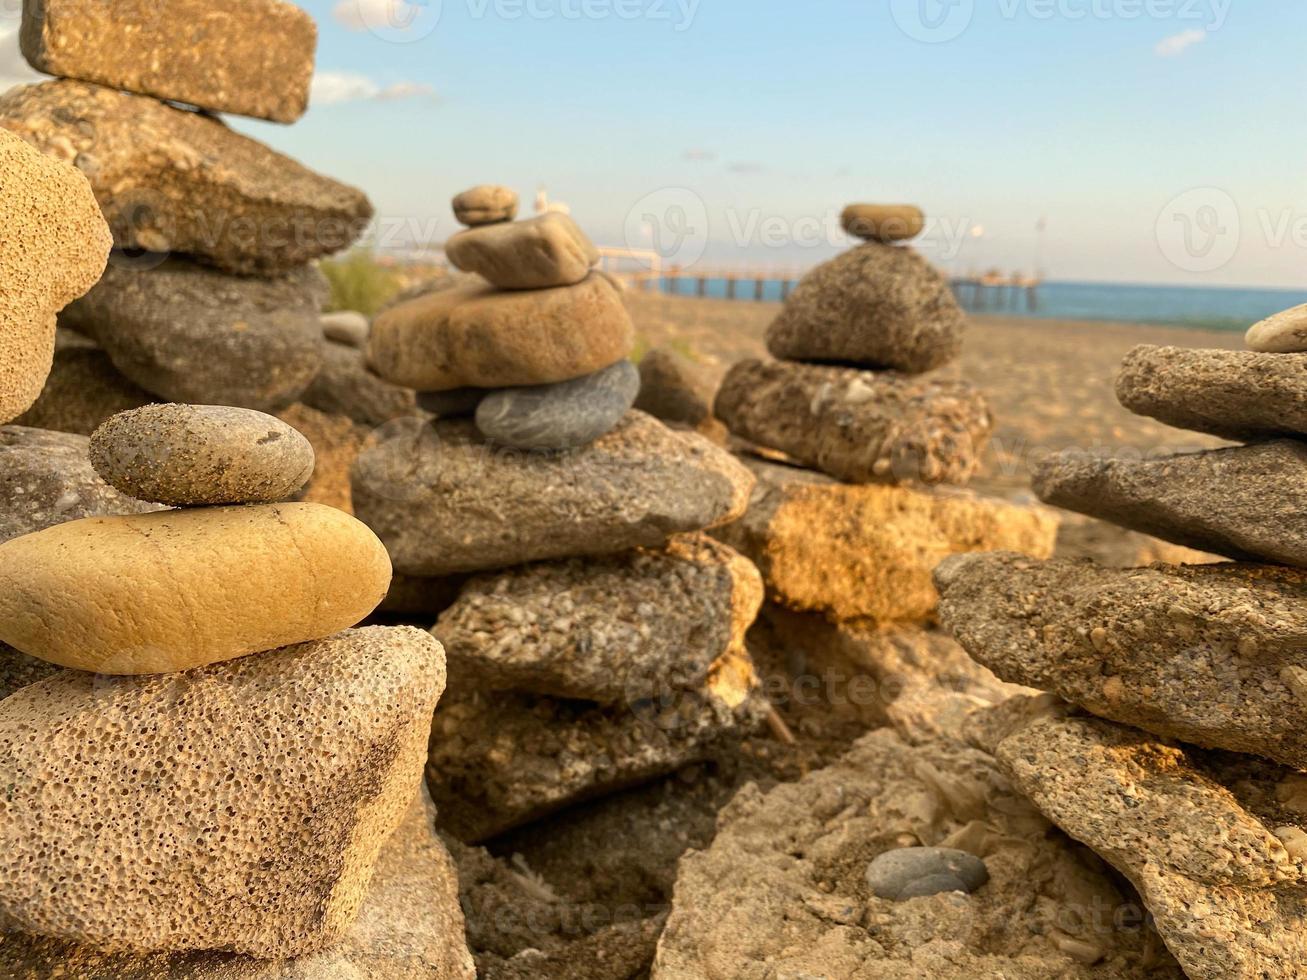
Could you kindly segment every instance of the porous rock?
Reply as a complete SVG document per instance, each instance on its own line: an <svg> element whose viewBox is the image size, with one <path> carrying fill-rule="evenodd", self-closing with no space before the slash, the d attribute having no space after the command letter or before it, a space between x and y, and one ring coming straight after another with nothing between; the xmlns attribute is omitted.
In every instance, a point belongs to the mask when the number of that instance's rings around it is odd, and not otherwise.
<svg viewBox="0 0 1307 980"><path fill-rule="evenodd" d="M137 499L177 506L279 502L293 497L306 483L314 471L314 451L307 438L285 423L261 412L225 406L164 404L145 407L114 416L97 429L89 443L89 459L99 475L119 491Z"/></svg>
<svg viewBox="0 0 1307 980"><path fill-rule="evenodd" d="M95 472L88 458L89 439L85 436L14 425L0 427L0 529L0 542L86 517L146 513L161 508L123 495L107 483Z"/></svg>
<svg viewBox="0 0 1307 980"><path fill-rule="evenodd" d="M140 264L116 255L99 284L62 314L60 323L90 336L109 353L115 367L134 382L166 400L185 403L234 405L268 412L295 401L321 371L325 343L316 317L328 289L323 275L309 266L283 276L269 279L230 276L177 258Z"/></svg>
<svg viewBox="0 0 1307 980"><path fill-rule="evenodd" d="M202 0L115 0L111 3L86 3L81 0L41 0L26 5L19 38L24 57L37 70L60 77L72 78L207 109L290 123L301 117L307 107L317 34L312 16L294 4L276 0L250 0L217 6Z"/></svg>
<svg viewBox="0 0 1307 980"><path fill-rule="evenodd" d="M122 952L217 950L281 959L316 952L342 939L356 919L381 848L408 808L418 785L431 715L445 683L443 654L435 640L418 630L373 628L185 673L143 678L102 678L76 671L65 671L0 701L0 771L9 790L0 804L0 911L10 924L32 933Z"/></svg>
<svg viewBox="0 0 1307 980"><path fill-rule="evenodd" d="M909 248L872 242L852 249L815 268L802 279L767 332L767 347L776 358L813 361L830 361L918 373L937 368L955 359L960 351L966 320L944 278L917 252Z"/></svg>
<svg viewBox="0 0 1307 980"><path fill-rule="evenodd" d="M453 862L434 830L436 815L428 794L422 788L397 828L382 847L356 919L333 948L291 960L262 960L230 953L112 954L60 941L19 934L0 935L0 976L34 979L65 974L84 980L335 980L346 977L366 977L370 980L473 980L476 974L464 934L464 917L458 901L458 878Z"/></svg>
<svg viewBox="0 0 1307 980"><path fill-rule="evenodd" d="M940 617L974 658L1008 681L1052 692L1103 717L1202 746L1254 753L1307 770L1307 574L1294 569L1233 564L1108 570L1087 562L1039 561L1008 553L951 557L936 572L943 595Z"/></svg>
<svg viewBox="0 0 1307 980"><path fill-rule="evenodd" d="M639 550L612 557L540 563L470 579L456 602L442 614L433 631L446 650L457 682L481 689L505 689L613 704L704 686L711 665L730 650L743 648L744 636L762 603L762 583L756 569L737 553L701 534L673 538L665 551Z"/></svg>
<svg viewBox="0 0 1307 980"><path fill-rule="evenodd" d="M544 559L613 554L636 547L661 547L673 534L700 530L733 520L743 513L753 481L748 471L727 453L695 434L675 433L643 413L632 411L616 429L585 448L561 454L496 450L481 439L470 422L458 420L400 425L360 456L353 473L353 502L356 514L382 538L398 571L411 575L432 576L500 568Z"/></svg>
<svg viewBox="0 0 1307 980"><path fill-rule="evenodd" d="M69 166L39 154L21 140L4 133L0 135L0 181L4 188L0 213L6 232L0 245L0 405L0 423L12 421L35 403L50 371L54 352L56 313L95 284L105 265L111 244L110 235L85 179Z"/></svg>
<svg viewBox="0 0 1307 980"><path fill-rule="evenodd" d="M330 635L363 619L386 594L391 568L383 546L364 525L332 507L295 503L176 510L136 516L94 517L62 524L0 544L0 639L28 654L67 667L109 674L137 674L184 670Z"/></svg>
<svg viewBox="0 0 1307 980"><path fill-rule="evenodd" d="M509 188L497 185L479 185L455 196L451 202L456 219L465 226L476 227L514 220L519 204L519 195Z"/></svg>
<svg viewBox="0 0 1307 980"><path fill-rule="evenodd" d="M874 485L858 486L838 483L818 474L744 457L742 461L756 478L746 514L712 533L758 565L772 599L794 610L821 612L834 619L925 620L933 614L939 598L931 578L936 563L956 552L1008 549L1048 558L1053 553L1058 525L1056 515L1046 508L1018 505L957 490L922 490Z"/></svg>
<svg viewBox="0 0 1307 980"><path fill-rule="evenodd" d="M986 399L970 383L954 380L918 379L895 373L772 361L744 360L732 366L716 396L715 413L736 435L780 452L839 479L854 483L966 483L977 469L994 424Z"/></svg>
<svg viewBox="0 0 1307 980"><path fill-rule="evenodd" d="M1107 521L1193 549L1239 560L1263 560L1302 567L1307 565L1307 445L1290 439L1246 446L1144 459L1135 456L1107 457L1076 451L1055 454L1043 460L1032 478L1035 491L1045 502Z"/></svg>
<svg viewBox="0 0 1307 980"><path fill-rule="evenodd" d="M441 825L465 842L483 841L572 804L654 779L723 750L759 726L765 705L755 691L756 679L747 653L735 649L717 660L704 687L695 691L669 691L660 696L604 707L589 701L563 700L528 694L451 690L434 722L427 771L428 784L441 815Z"/></svg>
<svg viewBox="0 0 1307 980"><path fill-rule="evenodd" d="M515 448L557 450L577 448L591 443L616 427L632 406L640 384L638 371L630 361L622 360L593 374L552 385L502 389L491 393L478 403L475 417L478 430L494 443Z"/></svg>
<svg viewBox="0 0 1307 980"><path fill-rule="evenodd" d="M980 731L1015 786L1070 836L1092 848L1135 885L1155 927L1190 980L1297 977L1307 950L1307 890L1303 825L1307 820L1307 785L1302 774L1255 758L1173 746L1135 729L1092 718L1072 717L1046 699L1016 699L996 709Z"/></svg>
<svg viewBox="0 0 1307 980"><path fill-rule="evenodd" d="M484 284L461 285L422 296L383 312L374 322L368 345L369 363L386 380L422 391L440 391L463 387L504 387L549 384L591 374L627 356L634 343L634 326L618 294L604 277L592 274L577 284L545 290L502 292Z"/></svg>
<svg viewBox="0 0 1307 980"><path fill-rule="evenodd" d="M1129 352L1116 381L1117 398L1128 410L1179 428L1206 433L1238 441L1246 441L1307 434L1307 354L1275 354L1240 351L1141 346Z"/></svg>
<svg viewBox="0 0 1307 980"><path fill-rule="evenodd" d="M719 816L718 833L710 846L681 859L671 913L651 973L652 980L747 980L808 976L837 980L946 980L994 976L1023 980L1158 977L1179 980L1181 971L1151 955L1148 929L1117 926L1114 915L1130 912L1135 898L1116 884L1100 863L1058 832L1009 784L990 756L947 740L912 747L886 728L865 736L834 764L765 793L755 785L746 786ZM889 851L921 846L961 849L985 862L991 879L969 896L948 892L898 901L875 896L867 880L868 865Z"/></svg>
<svg viewBox="0 0 1307 980"><path fill-rule="evenodd" d="M329 179L231 129L213 115L176 108L155 99L82 82L63 79L13 88L0 97L0 125L52 156L75 165L89 181L119 248L188 253L230 272L266 275L285 271L344 248L356 240L372 217L372 206L361 192Z"/></svg>
<svg viewBox="0 0 1307 980"><path fill-rule="evenodd" d="M44 388L32 407L14 420L13 424L90 436L106 419L116 414L155 402L156 397L121 374L105 351L87 342L80 345L67 345L56 348L52 368ZM81 337L70 331L64 331L68 336Z"/></svg>
<svg viewBox="0 0 1307 980"><path fill-rule="evenodd" d="M450 263L460 270L479 275L498 288L514 290L532 290L572 285L585 279L599 259L598 249L569 216L559 213L547 213L529 220L489 224L460 232L446 241L445 250Z"/></svg>

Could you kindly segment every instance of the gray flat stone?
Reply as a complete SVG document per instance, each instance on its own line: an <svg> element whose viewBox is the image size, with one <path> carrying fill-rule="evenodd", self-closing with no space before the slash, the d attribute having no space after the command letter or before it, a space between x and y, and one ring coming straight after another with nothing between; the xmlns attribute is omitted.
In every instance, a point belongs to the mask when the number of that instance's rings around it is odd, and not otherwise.
<svg viewBox="0 0 1307 980"><path fill-rule="evenodd" d="M1151 417L1172 426L1241 441L1307 434L1307 354L1282 354L1143 346L1135 348L1125 359L1115 387L1120 404L1136 414Z"/></svg>
<svg viewBox="0 0 1307 980"><path fill-rule="evenodd" d="M1262 560L1307 568L1307 444L1286 440L1151 459L1109 458L1078 452L1057 453L1043 461L1034 474L1034 490L1045 502L1107 521L1190 548L1241 560Z"/></svg>
<svg viewBox="0 0 1307 980"><path fill-rule="evenodd" d="M872 860L866 871L867 883L877 897L900 901L952 891L973 892L989 880L989 874L983 860L967 852L951 848L929 847L908 847L885 852Z"/></svg>
<svg viewBox="0 0 1307 980"><path fill-rule="evenodd" d="M496 390L479 402L475 415L477 428L492 442L513 448L559 450L586 446L613 429L631 408L640 387L640 373L630 361L623 360L596 373L557 384Z"/></svg>

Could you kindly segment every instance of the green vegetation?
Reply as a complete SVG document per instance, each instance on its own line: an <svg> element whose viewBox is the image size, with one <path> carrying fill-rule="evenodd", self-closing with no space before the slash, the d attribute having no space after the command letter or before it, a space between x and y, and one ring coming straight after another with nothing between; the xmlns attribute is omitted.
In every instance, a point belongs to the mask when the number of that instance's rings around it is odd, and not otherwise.
<svg viewBox="0 0 1307 980"><path fill-rule="evenodd" d="M354 310L371 317L400 290L400 282L395 272L379 264L369 249L355 249L338 258L323 260L320 265L332 288L328 311Z"/></svg>

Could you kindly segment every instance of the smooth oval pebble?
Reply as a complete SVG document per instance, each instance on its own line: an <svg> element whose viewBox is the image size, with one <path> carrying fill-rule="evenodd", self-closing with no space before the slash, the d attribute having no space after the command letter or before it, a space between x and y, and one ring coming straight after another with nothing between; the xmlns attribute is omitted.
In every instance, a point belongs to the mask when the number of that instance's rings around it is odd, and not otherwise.
<svg viewBox="0 0 1307 980"><path fill-rule="evenodd" d="M914 847L894 850L881 854L869 864L866 874L867 883L876 896L897 901L952 891L973 892L989 880L989 872L981 859L967 852L948 848L926 847Z"/></svg>
<svg viewBox="0 0 1307 980"><path fill-rule="evenodd" d="M518 210L519 198L515 191L499 185L479 185L455 196L452 201L452 208L458 221L468 227L476 227L514 220Z"/></svg>
<svg viewBox="0 0 1307 980"><path fill-rule="evenodd" d="M476 411L476 425L480 432L493 442L513 448L561 450L587 445L615 428L633 404L640 387L639 371L630 361L622 360L598 372L558 384L506 389L494 392L482 400Z"/></svg>
<svg viewBox="0 0 1307 980"><path fill-rule="evenodd" d="M66 667L106 674L144 674L184 670L331 635L360 621L378 605L390 585L391 565L385 548L368 527L340 510L320 504L291 503L165 511L142 515L89 518L65 523L0 544L0 639L27 655Z"/></svg>
<svg viewBox="0 0 1307 980"><path fill-rule="evenodd" d="M841 216L842 227L847 233L863 240L890 243L912 239L921 234L924 229L925 217L920 209L911 205L852 204L845 208Z"/></svg>
<svg viewBox="0 0 1307 980"><path fill-rule="evenodd" d="M320 322L326 339L358 348L365 348L370 330L370 320L363 314L356 311L338 311L321 315Z"/></svg>
<svg viewBox="0 0 1307 980"><path fill-rule="evenodd" d="M312 476L315 461L313 447L301 433L275 417L253 410L225 406L158 404L120 413L106 420L91 437L88 454L97 473L114 488L136 499L176 506L279 502L295 495Z"/></svg>
<svg viewBox="0 0 1307 980"><path fill-rule="evenodd" d="M1247 333L1245 342L1249 350L1264 353L1307 353L1307 303L1278 313L1254 325Z"/></svg>

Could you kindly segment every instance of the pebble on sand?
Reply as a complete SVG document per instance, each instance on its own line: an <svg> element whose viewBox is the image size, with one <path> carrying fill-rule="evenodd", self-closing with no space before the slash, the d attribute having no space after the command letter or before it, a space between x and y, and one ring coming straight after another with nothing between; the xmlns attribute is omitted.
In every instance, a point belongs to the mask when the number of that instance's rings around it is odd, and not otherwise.
<svg viewBox="0 0 1307 980"><path fill-rule="evenodd" d="M1266 353L1307 353L1307 303L1280 312L1254 325L1246 334L1246 345L1249 350Z"/></svg>

